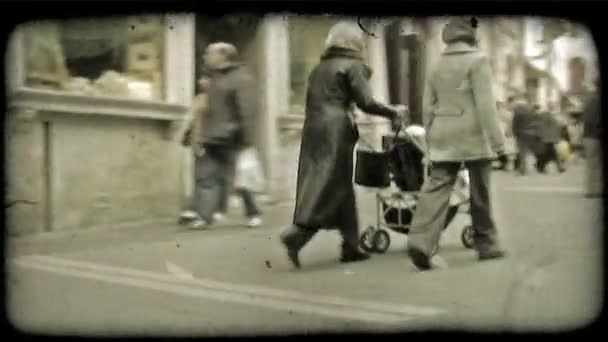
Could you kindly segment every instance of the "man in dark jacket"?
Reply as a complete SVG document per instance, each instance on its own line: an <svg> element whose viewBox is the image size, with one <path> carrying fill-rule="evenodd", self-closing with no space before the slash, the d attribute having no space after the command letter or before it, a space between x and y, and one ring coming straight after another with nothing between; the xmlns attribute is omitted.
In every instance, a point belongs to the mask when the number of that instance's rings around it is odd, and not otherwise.
<svg viewBox="0 0 608 342"><path fill-rule="evenodd" d="M295 267L300 267L298 253L320 228L327 229L338 228L343 238L341 262L354 262L368 259L368 255L359 250L358 221L354 187L352 182L353 170L353 153L359 134L354 117L354 105L368 113L382 116L393 121L393 127L398 126L405 113L376 101L372 96L368 81L372 73L362 59L363 41L362 31L355 23L341 22L332 27L326 42L326 49L319 63L310 74L306 102L306 115L303 129L298 171L296 202L293 223L280 237L287 249L289 258Z"/></svg>
<svg viewBox="0 0 608 342"><path fill-rule="evenodd" d="M255 81L242 64L238 62L238 51L233 45L226 43L214 43L209 45L205 53L205 65L213 75L213 80L208 93L208 108L204 114L201 140L205 151L204 156L196 161L198 168L195 176L197 185L195 193L198 213L201 219L193 223L194 228L200 228L212 224L214 213L222 210L222 202L231 187L237 153L244 149L253 147L255 136L254 127L258 108ZM261 223L260 212L254 201L253 194L243 189L238 189L239 194L243 199L246 215L249 219L248 226L256 226Z"/></svg>
<svg viewBox="0 0 608 342"><path fill-rule="evenodd" d="M546 166L551 162L555 162L559 171L564 173L565 169L558 155L556 146L562 138L562 127L553 113L549 112L542 112L538 118L539 122L538 126L540 130L539 134L540 136L540 143L543 147L541 153L536 156L537 162L537 170L541 173L546 173Z"/></svg>
<svg viewBox="0 0 608 342"><path fill-rule="evenodd" d="M518 152L517 157L516 164L519 174L524 175L527 173L527 159L533 150L538 150L534 147L538 145L537 138L537 128L535 124L536 118L529 105L525 104L522 100L515 104L513 112L513 134L516 140L517 148Z"/></svg>
<svg viewBox="0 0 608 342"><path fill-rule="evenodd" d="M601 100L599 95L599 79L596 85L598 89L590 96L585 105L583 120L583 139L586 167L585 197L600 197L603 193L603 154L601 140L602 136L601 109Z"/></svg>

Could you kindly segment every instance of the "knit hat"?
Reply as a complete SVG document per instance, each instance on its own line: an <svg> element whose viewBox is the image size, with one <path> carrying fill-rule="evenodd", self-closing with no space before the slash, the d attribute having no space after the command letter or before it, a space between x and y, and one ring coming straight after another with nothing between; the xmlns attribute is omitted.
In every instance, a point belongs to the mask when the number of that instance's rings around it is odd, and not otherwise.
<svg viewBox="0 0 608 342"><path fill-rule="evenodd" d="M464 17L458 17L451 20L446 25L443 30L442 35L442 39L444 43L448 44L453 43L459 41L472 42L476 41L476 21L474 18Z"/></svg>

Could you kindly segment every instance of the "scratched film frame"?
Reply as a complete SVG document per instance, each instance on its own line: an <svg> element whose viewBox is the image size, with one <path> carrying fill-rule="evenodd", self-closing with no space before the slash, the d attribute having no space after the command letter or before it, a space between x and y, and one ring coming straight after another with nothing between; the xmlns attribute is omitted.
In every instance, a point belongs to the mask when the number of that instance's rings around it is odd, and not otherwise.
<svg viewBox="0 0 608 342"><path fill-rule="evenodd" d="M440 241L440 254L450 264L447 270L416 274L403 250L408 237L388 229L392 248L367 262L351 266L337 263L339 236L336 231L321 231L302 252L303 269L293 273L278 241L280 229L291 222L297 184L298 159L309 77L324 51L329 28L343 19L356 23L364 33L363 58L373 71L369 83L373 96L383 103L408 105L413 121L421 123L425 81L444 49L441 31L451 17L363 17L281 13L262 15L243 14L212 17L197 13L155 14L32 21L19 26L10 38L6 62L8 88L5 145L7 169L7 317L13 327L22 333L91 336L226 336L419 331L430 330L543 332L571 330L587 326L598 317L603 300L602 235L603 210L601 200L583 198L588 162L584 121L586 100L598 87L600 61L593 37L586 25L564 18L516 16L477 16L478 49L488 56L494 81L492 87L501 108L521 99L541 113L555 115L566 131L568 149L559 156L568 169L562 175L550 164L546 173L538 176L530 160L531 176L516 178L513 151L506 171L492 177L491 194L494 218L509 258L493 263L478 263L472 250L463 246L461 232L471 221L469 213L460 211ZM258 83L259 113L256 142L268 180L267 189L256 196L265 212L265 225L255 232L236 229L240 203L230 197L228 222L211 232L185 232L174 223L196 186L192 170L194 161L189 149L180 145L204 71L202 56L210 43L219 41L232 43ZM355 185L361 234L369 226L378 227L377 190ZM382 136L389 132L388 122L356 112L361 137L380 150ZM512 136L506 142L518 147Z"/></svg>

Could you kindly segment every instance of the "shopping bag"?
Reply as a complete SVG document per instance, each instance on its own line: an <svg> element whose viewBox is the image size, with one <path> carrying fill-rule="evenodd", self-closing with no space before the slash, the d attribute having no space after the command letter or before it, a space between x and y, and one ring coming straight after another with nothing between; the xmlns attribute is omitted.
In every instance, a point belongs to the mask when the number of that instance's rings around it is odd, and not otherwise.
<svg viewBox="0 0 608 342"><path fill-rule="evenodd" d="M253 148L249 148L243 150L238 153L236 161L235 180L234 182L235 188L247 190L253 192L261 192L265 190L266 182L261 163L258 156L257 150Z"/></svg>
<svg viewBox="0 0 608 342"><path fill-rule="evenodd" d="M561 162L566 162L570 159L571 153L570 146L568 142L564 140L561 140L561 141L557 143L555 147L557 152L557 154Z"/></svg>

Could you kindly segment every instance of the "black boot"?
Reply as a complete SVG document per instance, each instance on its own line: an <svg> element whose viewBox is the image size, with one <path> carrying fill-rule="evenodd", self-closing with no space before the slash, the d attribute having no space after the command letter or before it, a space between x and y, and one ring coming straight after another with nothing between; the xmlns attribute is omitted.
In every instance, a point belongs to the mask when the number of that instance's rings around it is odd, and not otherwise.
<svg viewBox="0 0 608 342"><path fill-rule="evenodd" d="M286 248L288 257L290 261L294 267L299 269L301 266L299 259L299 252L304 246L304 245L310 241L316 232L316 231L306 229L293 225L288 228L281 234L280 239L283 244Z"/></svg>
<svg viewBox="0 0 608 342"><path fill-rule="evenodd" d="M340 262L345 263L362 261L366 260L370 258L370 255L359 250L345 249L343 249L342 254L340 261Z"/></svg>
<svg viewBox="0 0 608 342"><path fill-rule="evenodd" d="M432 269L431 258L418 249L414 247L408 247L407 250L408 255L412 261L414 265L418 270L423 271Z"/></svg>

